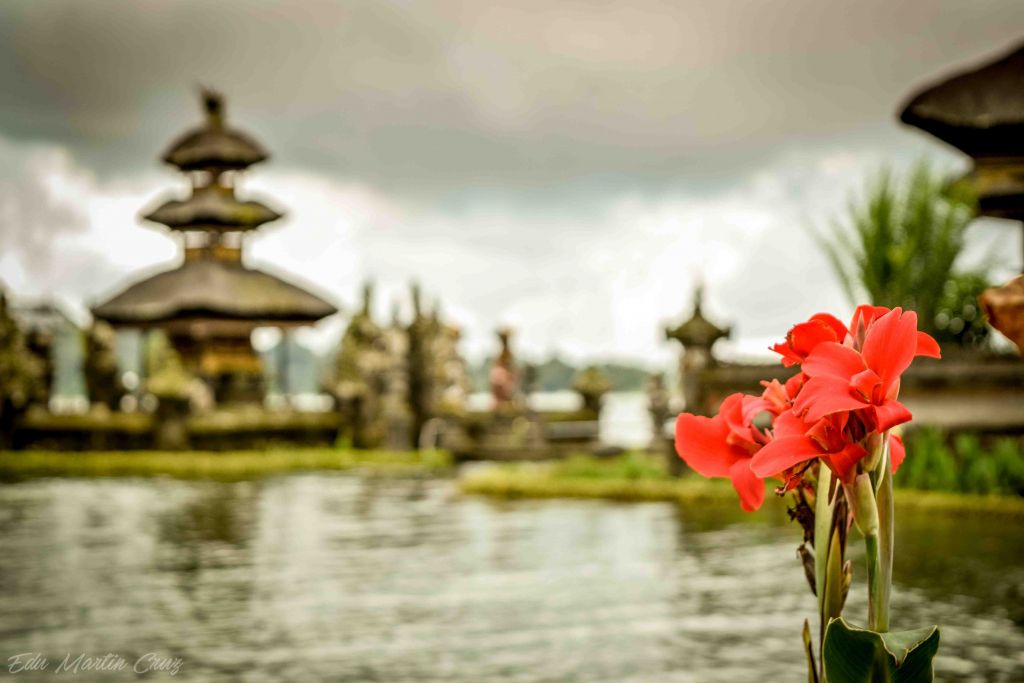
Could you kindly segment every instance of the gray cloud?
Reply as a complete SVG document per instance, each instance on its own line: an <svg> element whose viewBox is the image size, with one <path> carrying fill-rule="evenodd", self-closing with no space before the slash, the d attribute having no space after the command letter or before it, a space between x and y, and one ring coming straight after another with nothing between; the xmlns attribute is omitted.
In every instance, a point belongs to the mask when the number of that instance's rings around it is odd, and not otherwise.
<svg viewBox="0 0 1024 683"><path fill-rule="evenodd" d="M0 138L0 159L4 160L0 167L0 254L18 254L28 269L45 269L51 265L51 242L63 235L79 233L85 229L88 220L81 206L76 205L73 195L58 182L71 165L69 157L59 149L13 145Z"/></svg>
<svg viewBox="0 0 1024 683"><path fill-rule="evenodd" d="M852 5L804 0L766 3L686 2L367 3L194 1L132 3L59 1L6 3L0 11L5 40L0 41L0 83L7 97L0 114L0 129L19 136L60 140L106 174L151 164L156 148L196 116L194 84L211 83L227 91L234 119L264 138L282 163L361 179L402 193L505 192L559 187L654 186L726 176L777 147L836 136L896 139L893 111L911 87L949 65L985 55L1018 37L1024 10L1019 2L865 2Z"/></svg>
<svg viewBox="0 0 1024 683"><path fill-rule="evenodd" d="M415 277L467 328L470 348L490 348L492 326L506 320L522 324L521 342L534 351L561 349L578 356L625 354L669 359L672 351L658 337L658 326L683 314L698 276L709 282L709 307L747 339L770 337L813 310L846 305L805 229L842 210L848 194L885 160L901 165L927 153L955 165L957 155L894 122L897 106L914 87L954 66L981 59L1018 39L1024 12L1019 0L825 3L815 0L764 2L317 2L18 0L0 5L0 159L0 277L31 293L53 292L85 301L108 292L132 273L173 258L171 240L137 226L137 212L163 190L182 187L173 173L159 168L157 156L172 137L199 120L197 83L225 90L231 119L266 144L274 158L244 182L289 210L288 219L254 239L253 258L305 276L344 303L354 303L359 280L372 275L381 280L382 310ZM1011 233L986 233L986 245ZM54 180L74 185L54 194Z"/></svg>

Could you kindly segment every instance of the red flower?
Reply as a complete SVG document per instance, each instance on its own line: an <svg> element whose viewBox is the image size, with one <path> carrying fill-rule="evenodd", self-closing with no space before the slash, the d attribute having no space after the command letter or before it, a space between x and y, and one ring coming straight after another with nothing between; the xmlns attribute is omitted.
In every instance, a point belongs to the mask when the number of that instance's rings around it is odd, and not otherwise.
<svg viewBox="0 0 1024 683"><path fill-rule="evenodd" d="M818 459L847 483L857 472L859 463L885 438L889 439L891 467L895 473L906 454L901 440L887 430L912 418L908 410L897 400L901 376L916 356L941 357L936 340L917 330L917 316L913 312L874 306L857 307L849 328L831 315L821 313L791 328L784 343L773 346L788 367L799 363L802 370L783 384L775 380L763 382L764 391L760 397L733 394L723 401L719 414L713 418L681 414L676 423L676 451L697 472L708 477L730 477L745 510L758 509L764 500L764 478L782 476L785 491L800 483L806 469ZM774 419L772 430L763 431L754 425L754 418L766 412Z"/></svg>
<svg viewBox="0 0 1024 683"><path fill-rule="evenodd" d="M863 328L863 341L860 353L848 345L827 341L817 344L802 363L802 371L808 378L795 401L794 408L808 423L815 423L825 416L864 409L873 421L869 428L880 433L912 419L911 413L897 400L900 377L916 355L940 358L940 349L932 337L917 330L917 315L897 308L878 316L878 308L860 307L854 319L857 331L853 334L859 337Z"/></svg>
<svg viewBox="0 0 1024 683"><path fill-rule="evenodd" d="M797 324L788 331L785 343L775 344L771 349L782 355L782 364L787 367L801 363L814 349L819 344L823 342L843 342L848 334L847 328L834 316L824 313L820 313L813 316L806 322Z"/></svg>
<svg viewBox="0 0 1024 683"><path fill-rule="evenodd" d="M724 399L717 417L709 418L685 413L677 416L675 442L677 452L690 467L705 477L729 477L740 498L742 508L748 512L760 508L765 496L764 483L750 469L751 458L767 441L767 436L752 424L758 414L770 409L770 404L762 398L735 393Z"/></svg>

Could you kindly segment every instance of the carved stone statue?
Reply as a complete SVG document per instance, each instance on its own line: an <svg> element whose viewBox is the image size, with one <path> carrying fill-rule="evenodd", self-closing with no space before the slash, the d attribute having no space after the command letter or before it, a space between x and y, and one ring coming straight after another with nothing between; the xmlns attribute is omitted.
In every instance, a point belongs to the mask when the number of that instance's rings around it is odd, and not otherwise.
<svg viewBox="0 0 1024 683"><path fill-rule="evenodd" d="M510 346L512 332L511 328L501 328L496 332L502 348L490 371L490 387L494 403L495 410L499 410L518 407L520 403L520 378Z"/></svg>
<svg viewBox="0 0 1024 683"><path fill-rule="evenodd" d="M580 372L573 381L573 389L580 394L583 400L583 408L591 413L600 414L603 398L611 388L610 382L597 366L589 366Z"/></svg>
<svg viewBox="0 0 1024 683"><path fill-rule="evenodd" d="M382 419L382 398L386 389L389 360L384 332L374 321L372 315L373 285L368 283L364 284L362 309L353 316L343 336L328 389L350 421L352 445L357 448L369 448L379 446L384 438L385 426Z"/></svg>
<svg viewBox="0 0 1024 683"><path fill-rule="evenodd" d="M664 431L665 425L670 415L670 396L666 386L664 373L659 372L650 374L647 381L646 390L648 402L648 412L651 420L652 434L650 450L657 452L661 452L665 450L666 441Z"/></svg>

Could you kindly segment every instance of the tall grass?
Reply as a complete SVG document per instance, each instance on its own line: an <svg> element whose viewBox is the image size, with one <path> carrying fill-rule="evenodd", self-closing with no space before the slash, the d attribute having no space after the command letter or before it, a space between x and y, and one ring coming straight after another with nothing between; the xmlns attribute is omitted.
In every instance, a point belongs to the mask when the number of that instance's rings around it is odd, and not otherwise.
<svg viewBox="0 0 1024 683"><path fill-rule="evenodd" d="M835 221L828 236L818 236L818 240L852 303L862 303L865 299L872 304L913 310L918 313L922 329L932 334L942 343L950 342L963 346L979 345L987 338L987 329L977 303L977 296L987 285L984 267L974 271L958 270L958 259L964 248L966 231L975 214L975 201L962 188L949 186L947 179L922 162L906 178L898 179L884 169L869 186L862 202L851 201L845 219Z"/></svg>

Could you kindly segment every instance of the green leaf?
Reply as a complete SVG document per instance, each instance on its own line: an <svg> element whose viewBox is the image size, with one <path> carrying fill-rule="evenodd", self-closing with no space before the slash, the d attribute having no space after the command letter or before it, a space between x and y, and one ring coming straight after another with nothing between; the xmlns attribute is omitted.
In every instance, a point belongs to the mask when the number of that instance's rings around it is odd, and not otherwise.
<svg viewBox="0 0 1024 683"><path fill-rule="evenodd" d="M826 631L823 652L825 679L831 683L930 683L933 679L933 659L938 649L940 637L937 626L898 632L878 633L850 626L841 617L830 621Z"/></svg>
<svg viewBox="0 0 1024 683"><path fill-rule="evenodd" d="M805 619L803 627L802 636L808 667L808 683L819 683L817 667L815 662L814 653L814 648L810 630L809 621Z"/></svg>

